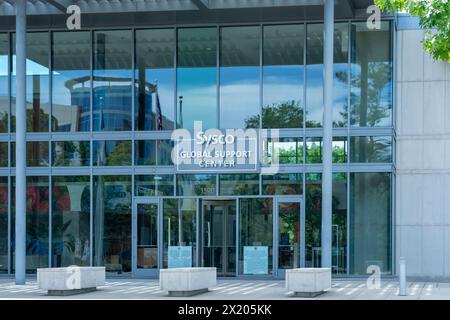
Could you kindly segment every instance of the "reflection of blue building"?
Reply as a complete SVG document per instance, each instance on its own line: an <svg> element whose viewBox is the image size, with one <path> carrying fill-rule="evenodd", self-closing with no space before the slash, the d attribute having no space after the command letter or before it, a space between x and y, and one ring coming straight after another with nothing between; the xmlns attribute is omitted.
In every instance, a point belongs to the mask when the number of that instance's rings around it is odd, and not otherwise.
<svg viewBox="0 0 450 320"><path fill-rule="evenodd" d="M74 124L72 123L59 124L59 131L65 131L63 132L74 131L90 131L90 86L85 83L91 79L81 78L85 81L79 82L74 82L77 80L71 80L66 82L66 87L70 90L71 96L71 101L72 105L79 106L79 110L75 112L79 113L78 117L72 117L72 119L78 119L79 123ZM77 84L81 84L81 86L77 86Z"/></svg>
<svg viewBox="0 0 450 320"><path fill-rule="evenodd" d="M93 109L93 129L100 131L104 130L107 131L128 130L132 129L131 91L131 87L126 85L113 85L103 85L95 87L93 101L95 107Z"/></svg>
<svg viewBox="0 0 450 320"><path fill-rule="evenodd" d="M94 83L93 106L93 131L117 131L132 130L132 122L133 117L130 78L98 76L94 76ZM79 123L70 122L63 124L59 124L59 131L90 131L90 89L89 87L90 77L84 77L67 81L65 85L71 92L71 104L80 108L75 109L79 116L73 117L72 115L71 119L78 119ZM136 124L137 130L150 130L155 129L155 120L157 115L153 107L153 97L152 95L155 91L155 85L145 82L142 92L137 85L136 92L136 101L139 106L136 111L136 118L140 120ZM167 123L167 119L163 118L163 124Z"/></svg>

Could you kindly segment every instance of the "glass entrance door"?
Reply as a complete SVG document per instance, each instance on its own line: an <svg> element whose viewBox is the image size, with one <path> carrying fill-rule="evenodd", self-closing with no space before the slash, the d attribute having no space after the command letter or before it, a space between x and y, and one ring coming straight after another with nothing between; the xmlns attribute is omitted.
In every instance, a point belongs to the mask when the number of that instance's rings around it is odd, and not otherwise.
<svg viewBox="0 0 450 320"><path fill-rule="evenodd" d="M135 205L133 217L133 273L138 276L157 276L159 267L158 236L158 203L155 199L143 202L137 202Z"/></svg>
<svg viewBox="0 0 450 320"><path fill-rule="evenodd" d="M301 246L301 234L305 234L302 231L303 222L301 211L301 200L282 199L278 201L277 219L278 233L278 248L277 252L278 258L278 276L284 277L286 268L287 269L299 268L301 263L301 254L304 250Z"/></svg>
<svg viewBox="0 0 450 320"><path fill-rule="evenodd" d="M218 276L236 276L236 202L227 200L215 201L208 200L202 202L201 210L202 218L202 235L201 239L202 243L201 260L203 267L216 267Z"/></svg>

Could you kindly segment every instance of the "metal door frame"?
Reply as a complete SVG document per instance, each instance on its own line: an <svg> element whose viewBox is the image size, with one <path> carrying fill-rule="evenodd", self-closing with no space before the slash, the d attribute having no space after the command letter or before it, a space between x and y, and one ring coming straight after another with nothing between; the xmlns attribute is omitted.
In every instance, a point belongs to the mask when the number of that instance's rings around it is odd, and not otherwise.
<svg viewBox="0 0 450 320"><path fill-rule="evenodd" d="M224 198L210 199L206 199L200 198L199 204L199 208L201 220L199 224L200 233L201 235L199 252L200 254L200 260L203 261L203 254L204 238L203 240L204 232L204 206L209 205L220 205L226 208L223 213L222 221L224 225L223 230L222 240L224 245L228 243L227 239L228 235L228 229L227 220L229 212L228 206L233 205L235 206L235 218L236 220L235 225L237 234L238 221L237 223L238 215L237 210L238 210L237 206L236 199ZM224 250L222 258L222 269L223 275L219 275L218 277L232 277L231 273L227 270L228 256L228 251ZM237 262L235 260L236 269L237 268ZM227 250L228 246L223 248ZM235 277L238 270L235 271ZM236 255L236 260L237 260L237 254Z"/></svg>
<svg viewBox="0 0 450 320"><path fill-rule="evenodd" d="M298 203L300 212L299 213L299 220L300 224L299 233L299 240L300 242L298 256L299 254L299 258L298 265L301 267L305 267L305 215L304 198L301 196L292 197L288 196L283 197L276 197L274 212L273 235L274 233L273 240L274 238L273 247L273 273L275 277L280 278L285 278L285 269L279 269L278 263L279 263L279 221L279 210L280 204L285 203Z"/></svg>
<svg viewBox="0 0 450 320"><path fill-rule="evenodd" d="M133 203L132 220L132 275L139 277L159 277L159 271L162 267L162 261L163 263L162 254L162 239L163 232L162 221L162 211L161 200L156 198L136 198ZM153 204L157 206L157 268L153 269L137 269L137 224L138 206L144 204Z"/></svg>

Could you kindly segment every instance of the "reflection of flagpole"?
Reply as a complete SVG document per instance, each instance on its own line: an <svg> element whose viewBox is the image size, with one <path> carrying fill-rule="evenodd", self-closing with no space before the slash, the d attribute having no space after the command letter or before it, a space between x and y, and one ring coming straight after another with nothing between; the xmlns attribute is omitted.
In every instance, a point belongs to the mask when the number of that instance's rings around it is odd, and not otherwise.
<svg viewBox="0 0 450 320"><path fill-rule="evenodd" d="M183 100L183 96L179 96L179 100L180 112L180 128L183 128L183 113L182 108Z"/></svg>

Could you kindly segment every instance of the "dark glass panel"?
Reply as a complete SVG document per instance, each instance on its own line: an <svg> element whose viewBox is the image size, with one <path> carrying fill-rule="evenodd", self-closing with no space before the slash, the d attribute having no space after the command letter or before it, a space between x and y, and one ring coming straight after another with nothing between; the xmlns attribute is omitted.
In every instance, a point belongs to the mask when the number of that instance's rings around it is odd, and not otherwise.
<svg viewBox="0 0 450 320"><path fill-rule="evenodd" d="M174 188L173 175L135 175L135 196L173 196Z"/></svg>
<svg viewBox="0 0 450 320"><path fill-rule="evenodd" d="M163 268L168 268L168 250L170 246L190 246L192 249L192 267L195 263L196 245L196 199L165 199L163 202L163 210L164 214L163 221L163 248L164 252L163 259Z"/></svg>
<svg viewBox="0 0 450 320"><path fill-rule="evenodd" d="M306 181L305 204L306 208L305 217L305 259L306 267L321 267L321 226L322 204L322 178L320 173L310 173L306 175Z"/></svg>
<svg viewBox="0 0 450 320"><path fill-rule="evenodd" d="M303 175L295 173L281 173L273 175L262 175L262 184L263 194L268 195L298 195L303 193Z"/></svg>
<svg viewBox="0 0 450 320"><path fill-rule="evenodd" d="M93 213L94 219L93 223L94 249L94 266L105 266L107 272L116 273L131 272L131 205L132 191L131 176L94 176L94 194Z"/></svg>
<svg viewBox="0 0 450 320"><path fill-rule="evenodd" d="M8 177L0 177L0 274L8 272L8 252L10 244L9 245L8 230Z"/></svg>
<svg viewBox="0 0 450 320"><path fill-rule="evenodd" d="M350 188L350 244L349 248L350 262L350 274L355 275L361 275L366 274L368 265L377 265L380 269L382 274L389 274L392 272L391 263L392 246L391 235L391 173L351 173Z"/></svg>
<svg viewBox="0 0 450 320"><path fill-rule="evenodd" d="M52 197L53 204L52 209L52 267L67 267L72 265L87 266L90 264L90 195L90 177L86 176L66 177L56 176L51 179L53 184L52 189L53 194Z"/></svg>
<svg viewBox="0 0 450 320"><path fill-rule="evenodd" d="M219 177L219 184L220 195L259 195L259 174L221 174Z"/></svg>
<svg viewBox="0 0 450 320"><path fill-rule="evenodd" d="M37 268L44 268L48 267L49 247L49 177L29 177L27 179L27 183L26 228L26 271L35 273ZM12 225L13 242L14 244L14 228ZM12 194L12 199L14 199L14 194ZM15 265L13 260L13 266Z"/></svg>
<svg viewBox="0 0 450 320"><path fill-rule="evenodd" d="M265 274L272 274L273 232L273 199L241 199L239 204L240 212L239 234L240 238L239 269L241 274L246 274L244 266L246 259L251 258L245 256L246 247L263 247L259 249L267 249L267 266L259 266L258 269L266 269L267 273ZM247 273L250 274L251 270Z"/></svg>
<svg viewBox="0 0 450 320"><path fill-rule="evenodd" d="M94 166L130 166L132 161L132 146L131 141L93 141L93 157L92 161Z"/></svg>
<svg viewBox="0 0 450 320"><path fill-rule="evenodd" d="M29 167L44 167L49 166L49 149L48 142L44 141L38 142L26 142L26 165ZM15 142L11 142L11 166L15 167Z"/></svg>
<svg viewBox="0 0 450 320"><path fill-rule="evenodd" d="M347 173L338 173L333 175L333 180L332 211L332 269L334 273L342 274L346 274L347 270L347 189Z"/></svg>
<svg viewBox="0 0 450 320"><path fill-rule="evenodd" d="M189 175L186 174L182 175L177 175L177 196L215 196L217 192L216 187L216 175Z"/></svg>
<svg viewBox="0 0 450 320"><path fill-rule="evenodd" d="M361 136L362 137L350 137L351 147L351 163L392 163L392 137L376 136L369 136L365 137Z"/></svg>
<svg viewBox="0 0 450 320"><path fill-rule="evenodd" d="M8 167L8 142L0 142L0 167Z"/></svg>
<svg viewBox="0 0 450 320"><path fill-rule="evenodd" d="M173 165L171 158L172 147L173 143L169 140L139 140L135 142L135 165L156 165L160 166L169 165Z"/></svg>

